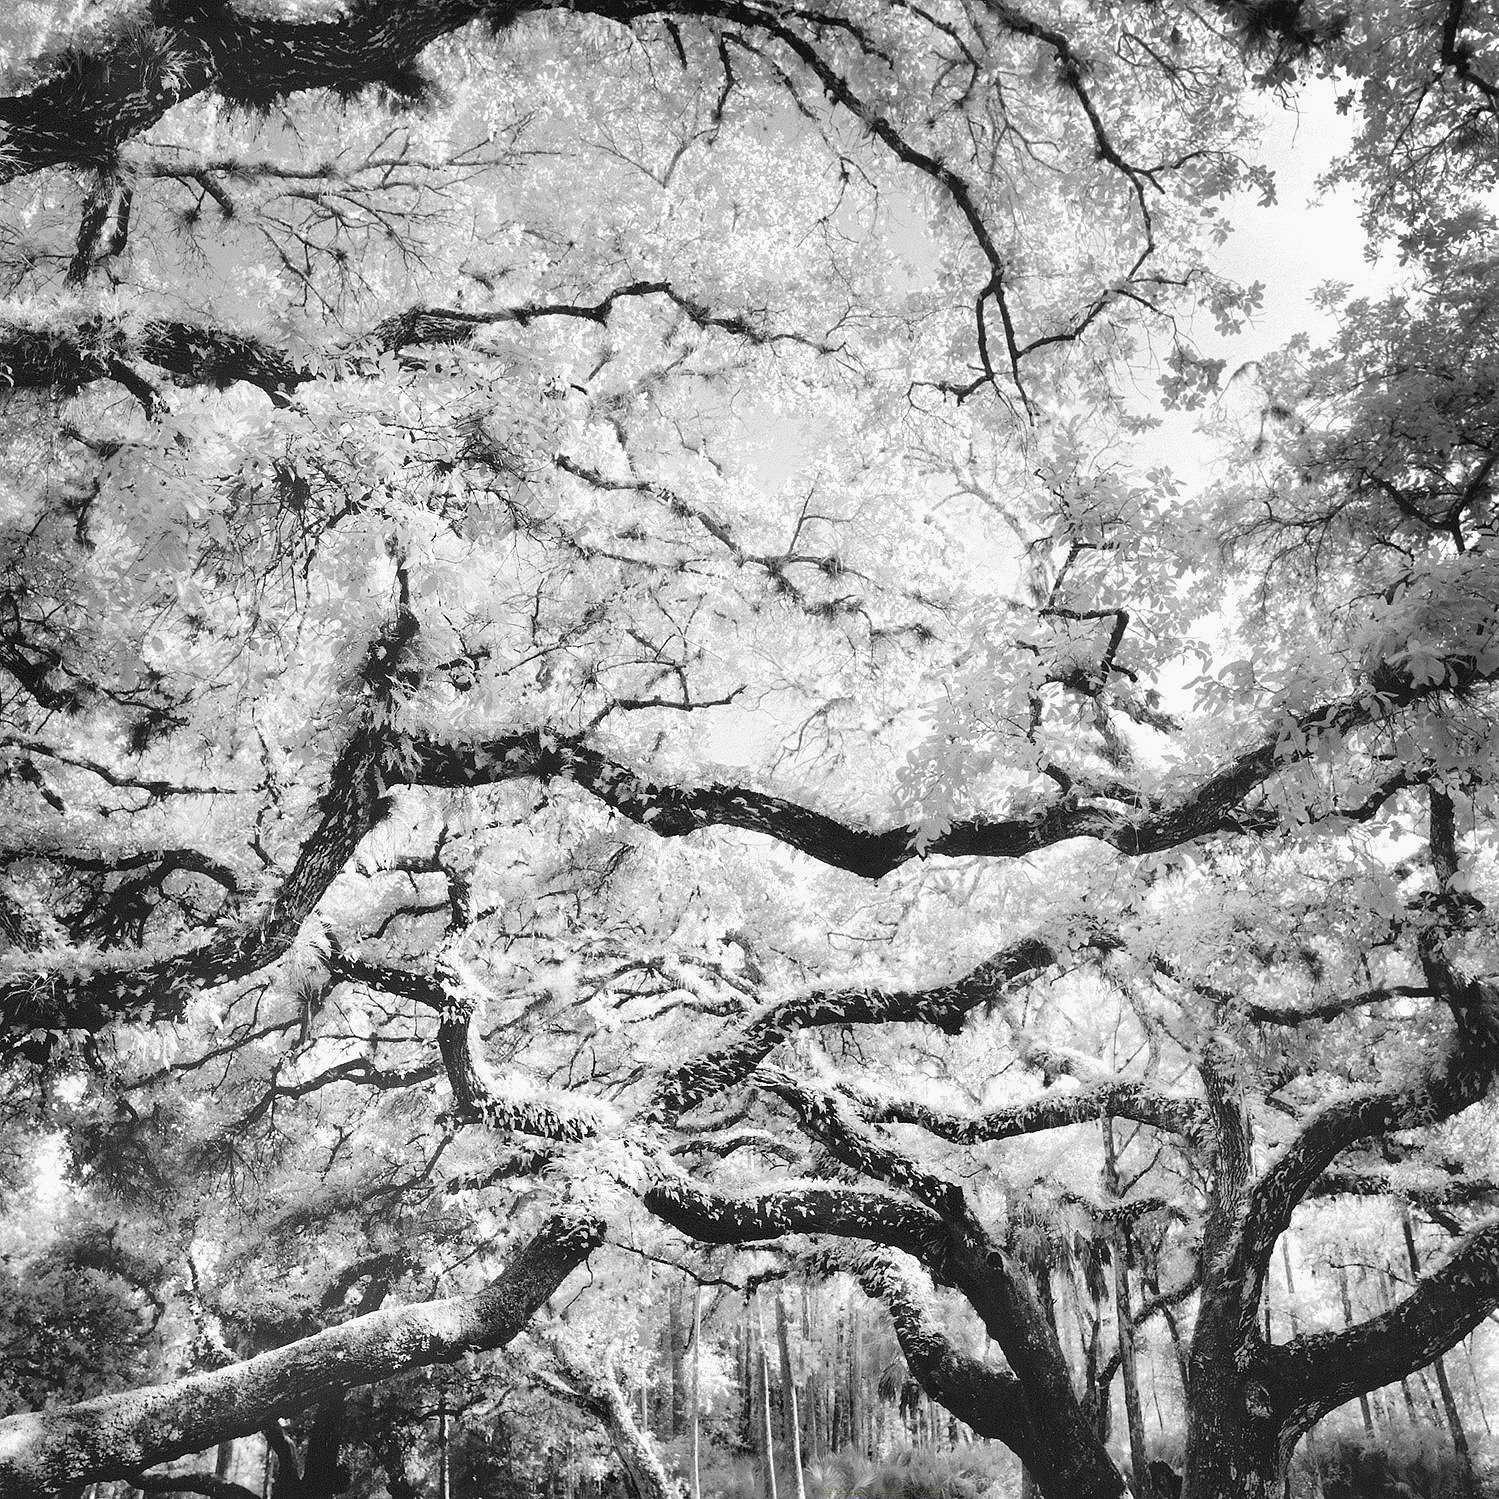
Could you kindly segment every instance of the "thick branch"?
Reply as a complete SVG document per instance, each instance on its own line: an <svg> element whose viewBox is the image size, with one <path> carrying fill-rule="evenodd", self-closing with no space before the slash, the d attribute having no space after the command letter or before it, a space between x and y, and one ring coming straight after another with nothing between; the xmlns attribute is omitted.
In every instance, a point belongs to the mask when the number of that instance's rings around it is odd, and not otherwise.
<svg viewBox="0 0 1499 1499"><path fill-rule="evenodd" d="M915 858L931 855L1018 858L1082 836L1094 838L1130 856L1163 850L1209 834L1241 829L1244 799L1282 766L1310 754L1322 731L1349 732L1437 689L1409 685L1353 697L1311 711L1231 760L1171 805L1134 812L1118 805L1089 806L1066 796L1025 817L964 819L924 842L916 825L869 830L757 789L716 783L695 788L658 784L602 753L580 736L525 729L471 746L421 739L403 747L400 763L384 763L384 747L373 730L357 731L334 767L320 822L287 882L259 921L222 930L206 942L165 958L123 960L31 973L0 986L0 1027L11 1030L100 1029L114 1019L177 1016L197 989L247 975L279 956L359 842L385 813L380 780L404 774L412 784L448 788L476 787L520 779L568 779L625 817L663 837L680 837L717 825L766 834L824 863L875 880ZM1470 687L1487 676L1453 661L1445 691ZM401 656L397 640L384 657L388 664Z"/></svg>
<svg viewBox="0 0 1499 1499"><path fill-rule="evenodd" d="M958 1185L924 1168L876 1132L863 1127L863 1121L852 1116L847 1100L828 1090L806 1085L780 1069L765 1068L756 1076L763 1086L789 1103L803 1128L846 1164L893 1187L907 1192L949 1220L964 1217L963 1193Z"/></svg>
<svg viewBox="0 0 1499 1499"><path fill-rule="evenodd" d="M302 846L290 875L258 915L248 921L225 924L206 940L162 958L149 959L137 952L24 974L0 984L0 1031L16 1032L74 1029L95 1032L118 1020L156 1020L180 1018L193 996L205 988L245 977L278 958L288 949L301 925L385 811L379 775L382 756L376 735L366 729L356 731L332 768L317 823Z"/></svg>
<svg viewBox="0 0 1499 1499"><path fill-rule="evenodd" d="M1054 950L1038 938L1024 938L997 953L961 977L927 989L905 990L856 989L815 991L766 1007L722 1044L671 1069L656 1087L647 1112L650 1117L676 1116L747 1078L759 1063L779 1044L800 1032L817 1026L909 1022L932 1024L949 1034L957 1035L970 1012L1015 987L1031 981L1058 960Z"/></svg>
<svg viewBox="0 0 1499 1499"><path fill-rule="evenodd" d="M1450 1045L1447 1055L1407 1085L1396 1089L1362 1092L1334 1100L1316 1114L1248 1191L1242 1223L1229 1239L1224 1284L1237 1284L1240 1320L1246 1335L1258 1305L1264 1277L1275 1244L1289 1225L1295 1207L1311 1193L1320 1176L1338 1155L1361 1140L1397 1130L1424 1127L1447 1120L1486 1096L1495 1074L1497 1055L1491 1046L1460 1034Z"/></svg>
<svg viewBox="0 0 1499 1499"><path fill-rule="evenodd" d="M706 1243L731 1244L777 1239L789 1234L827 1234L901 1249L929 1266L939 1267L946 1262L947 1230L938 1214L913 1202L882 1191L823 1184L788 1185L760 1193L741 1194L722 1191L686 1177L663 1174L640 1195L647 1209L672 1227Z"/></svg>
<svg viewBox="0 0 1499 1499"><path fill-rule="evenodd" d="M165 1494L188 1493L205 1496L205 1499L260 1499L254 1491L230 1480L206 1473L173 1473L164 1475L137 1474L130 1477L129 1484L145 1494Z"/></svg>
<svg viewBox="0 0 1499 1499"><path fill-rule="evenodd" d="M224 387L241 381L280 398L318 377L317 370L297 362L286 350L258 337L212 324L178 319L151 319L137 325L94 317L69 326L55 319L45 325L0 327L0 387L74 391L98 379L120 380L129 360L144 361L189 382ZM360 353L392 353L419 344L450 346L467 344L487 328L507 324L523 327L541 319L568 318L606 324L620 301L653 297L668 301L698 327L722 331L756 344L796 341L826 352L829 347L795 333L764 330L743 313L716 311L664 281L639 281L617 287L593 303L535 302L484 311L417 306L386 318L363 336L339 344L330 367L347 373Z"/></svg>
<svg viewBox="0 0 1499 1499"><path fill-rule="evenodd" d="M253 918L220 924L206 939L160 958L135 952L103 959L69 962L23 973L0 985L0 1035L73 1029L97 1033L113 1021L180 1018L193 996L205 988L246 977L285 954L302 925L363 840L388 812L389 748L377 724L388 708L392 688L405 672L408 649L418 630L403 590L396 618L370 645L364 659L357 721L330 769L327 787L317 802L317 823L301 846L289 875Z"/></svg>
<svg viewBox="0 0 1499 1499"><path fill-rule="evenodd" d="M927 856L1019 858L1076 838L1092 838L1131 856L1163 851L1201 837L1242 831L1246 821L1260 825L1259 815L1246 813L1242 803L1279 770L1310 756L1324 733L1344 734L1386 718L1401 707L1442 692L1468 689L1491 676L1470 661L1452 660L1444 685L1384 681L1379 692L1365 691L1308 711L1240 753L1170 804L1134 811L1118 804L1093 806L1068 795L1021 817L961 819L931 838L913 824L869 830L755 788L714 783L694 788L657 783L593 747L584 737L526 730L467 746L429 740L412 745L417 783L448 787L486 785L519 778L568 779L622 815L664 837L680 837L718 825L767 835L830 866L876 880L913 859Z"/></svg>
<svg viewBox="0 0 1499 1499"><path fill-rule="evenodd" d="M926 1313L920 1292L885 1253L869 1251L837 1255L834 1267L854 1276L866 1294L882 1303L888 1311L907 1364L926 1392L981 1436L999 1440L1018 1452L1027 1447L1023 1391L1014 1373L961 1352Z"/></svg>
<svg viewBox="0 0 1499 1499"><path fill-rule="evenodd" d="M523 1133L550 1140L570 1142L593 1137L601 1131L601 1117L587 1109L538 1097L498 1094L490 1084L474 1032L472 1004L456 977L439 966L429 971L378 963L337 951L328 958L330 976L337 982L348 982L426 1006L439 1016L438 1047L454 1100L454 1115L459 1123L482 1124L503 1133Z"/></svg>
<svg viewBox="0 0 1499 1499"><path fill-rule="evenodd" d="M46 1499L64 1486L132 1475L145 1467L204 1449L220 1441L249 1434L334 1393L507 1344L570 1273L603 1241L602 1225L591 1219L560 1215L548 1220L496 1279L477 1293L373 1313L246 1361L170 1384L133 1390L46 1412L17 1415L0 1422L0 1489L11 1499Z"/></svg>
<svg viewBox="0 0 1499 1499"><path fill-rule="evenodd" d="M0 100L0 123L4 128L0 183L44 169L67 164L110 165L123 142L149 129L176 104L211 91L232 103L263 108L292 94L311 89L346 91L406 78L416 57L433 41L485 12L499 26L532 5L481 5L475 0L367 0L331 20L292 20L255 10L245 13L223 0L179 0L121 17L106 31L57 55L29 88Z"/></svg>
<svg viewBox="0 0 1499 1499"><path fill-rule="evenodd" d="M871 1122L912 1124L945 1140L964 1145L1003 1141L1033 1133L1108 1118L1127 1119L1173 1133L1196 1138L1206 1126L1206 1114L1200 1099L1163 1092L1138 1081L1120 1079L1070 1092L1053 1091L1034 1100L976 1114L965 1114L934 1108L916 1100L861 1093L859 1099L864 1117Z"/></svg>
<svg viewBox="0 0 1499 1499"><path fill-rule="evenodd" d="M1268 1351L1296 1408L1296 1426L1304 1431L1327 1412L1355 1397L1413 1374L1450 1349L1499 1306L1499 1219L1492 1219L1460 1242L1441 1266L1420 1277L1411 1293L1393 1308L1376 1317L1340 1331L1310 1334Z"/></svg>

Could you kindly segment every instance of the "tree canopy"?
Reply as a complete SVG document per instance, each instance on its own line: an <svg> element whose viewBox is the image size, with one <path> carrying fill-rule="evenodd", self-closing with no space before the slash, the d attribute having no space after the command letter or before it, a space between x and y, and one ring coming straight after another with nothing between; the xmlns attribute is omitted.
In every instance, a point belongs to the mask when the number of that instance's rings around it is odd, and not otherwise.
<svg viewBox="0 0 1499 1499"><path fill-rule="evenodd" d="M1499 655L1492 477L1499 458L1499 302L1492 200L1499 73L1491 15L1462 3L889 3L125 3L20 9L8 22L0 116L0 714L0 1052L7 1284L1 1285L0 1490L30 1499L106 1478L237 1499L209 1449L261 1433L298 1499L363 1483L339 1457L357 1400L390 1494L412 1499L386 1383L522 1338L539 1384L607 1429L636 1493L668 1481L613 1377L577 1340L629 1302L628 1257L818 1284L845 1275L881 1308L923 1397L1014 1452L1045 1499L1148 1492L1135 1345L1165 1324L1179 1376L1187 1499L1279 1495L1296 1443L1347 1404L1436 1366L1499 1309L1492 713ZM1357 129L1328 177L1356 193L1369 243L1400 261L1389 288L1324 287L1311 331L1227 367L1263 293L1226 270L1234 206L1275 191L1264 121L1299 96L1336 103ZM1333 1274L1320 1244L1346 1199L1409 1261L1402 1293L1322 1326L1269 1314L1273 1271ZM34 1353L72 1315L75 1345L55 1366ZM1108 1438L1118 1384L1129 1449Z"/></svg>

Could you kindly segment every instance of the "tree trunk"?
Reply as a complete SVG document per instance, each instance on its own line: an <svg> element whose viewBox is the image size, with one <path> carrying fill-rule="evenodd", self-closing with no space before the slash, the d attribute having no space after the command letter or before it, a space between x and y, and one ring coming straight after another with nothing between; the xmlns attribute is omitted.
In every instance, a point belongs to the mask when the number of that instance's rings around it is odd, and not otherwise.
<svg viewBox="0 0 1499 1499"><path fill-rule="evenodd" d="M1285 1441L1282 1420L1275 1415L1269 1379L1253 1348L1244 1348L1240 1323L1242 1287L1232 1275L1215 1285L1210 1283L1203 1291L1190 1351L1185 1466L1181 1499L1281 1499L1284 1476L1293 1443Z"/></svg>
<svg viewBox="0 0 1499 1499"><path fill-rule="evenodd" d="M862 1325L858 1308L851 1309L848 1368L848 1404L849 1442L863 1457L868 1455L863 1439L864 1407L862 1356L863 1348Z"/></svg>
<svg viewBox="0 0 1499 1499"><path fill-rule="evenodd" d="M1289 1235L1282 1237L1280 1247L1287 1294L1287 1316L1293 1340L1300 1335L1300 1317L1296 1309L1294 1272ZM1314 1430L1309 1430L1305 1440L1307 1457L1313 1472L1314 1493L1320 1497L1322 1491L1321 1466L1314 1438ZM1283 1499L1291 1499L1291 1478L1288 1463Z"/></svg>
<svg viewBox="0 0 1499 1499"><path fill-rule="evenodd" d="M1438 1355L1433 1366L1455 1454L1462 1473L1464 1492L1469 1495L1477 1494L1477 1484L1468 1439L1453 1392L1443 1356ZM1421 1272L1421 1263L1415 1242L1409 1210L1402 1207L1401 1215L1402 1229L1409 1265L1413 1279L1418 1279Z"/></svg>
<svg viewBox="0 0 1499 1499"><path fill-rule="evenodd" d="M1148 1463L1139 1390L1131 1290L1129 1276L1129 1233L1122 1227L1111 1232L1110 1241L1115 1297L1116 1326L1131 1460L1132 1488L1138 1499L1149 1499ZM1113 1122L1106 1118L1103 1122L1105 1189L1110 1198L1116 1200L1121 1196Z"/></svg>
<svg viewBox="0 0 1499 1499"><path fill-rule="evenodd" d="M300 1493L301 1499L334 1499L344 1486L340 1479L339 1461L344 1411L344 1396L340 1393L319 1406L308 1437Z"/></svg>
<svg viewBox="0 0 1499 1499"><path fill-rule="evenodd" d="M672 1437L679 1437L685 1431L687 1394L684 1366L683 1287L680 1279L674 1279L670 1286L668 1300L667 1335L667 1364L669 1387L669 1432Z"/></svg>
<svg viewBox="0 0 1499 1499"><path fill-rule="evenodd" d="M1346 1267L1340 1265L1338 1271L1339 1289L1345 1328L1354 1326L1354 1322L1348 1278ZM1375 1431L1369 1396L1361 1392L1358 1399L1365 1436L1372 1441Z"/></svg>
<svg viewBox="0 0 1499 1499"><path fill-rule="evenodd" d="M691 1459L692 1463L691 1490L692 1499L702 1499L700 1472L700 1435L701 1399L700 1376L701 1304L701 1284L694 1287L693 1308L691 1376Z"/></svg>
<svg viewBox="0 0 1499 1499"><path fill-rule="evenodd" d="M776 1323L779 1358L782 1381L783 1444L794 1476L796 1499L805 1499L799 1414L796 1387L790 1354L788 1322L782 1294L776 1293Z"/></svg>
<svg viewBox="0 0 1499 1499"><path fill-rule="evenodd" d="M764 1488L766 1499L778 1499L775 1465L775 1450L771 1404L769 1356L762 1340L760 1345L758 1367L760 1401L762 1454L764 1469Z"/></svg>
<svg viewBox="0 0 1499 1499"><path fill-rule="evenodd" d="M1116 1237L1114 1256L1116 1315L1121 1358L1120 1366L1131 1458L1134 1492L1143 1499L1148 1499L1147 1453L1139 1388L1132 1304L1128 1272L1127 1236L1121 1232Z"/></svg>

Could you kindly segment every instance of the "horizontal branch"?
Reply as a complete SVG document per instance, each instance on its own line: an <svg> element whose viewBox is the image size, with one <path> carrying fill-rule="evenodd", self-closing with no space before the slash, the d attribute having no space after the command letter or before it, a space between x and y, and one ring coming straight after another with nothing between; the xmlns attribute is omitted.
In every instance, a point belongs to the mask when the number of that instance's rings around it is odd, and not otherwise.
<svg viewBox="0 0 1499 1499"><path fill-rule="evenodd" d="M1238 1007L1249 1019L1261 1023L1293 1026L1313 1021L1326 1021L1335 1019L1356 1009L1404 998L1431 998L1434 991L1423 985L1392 985L1372 988L1307 1006L1271 1006L1236 1000Z"/></svg>
<svg viewBox="0 0 1499 1499"><path fill-rule="evenodd" d="M901 824L881 830L862 827L756 788L720 783L689 787L657 782L605 754L581 736L525 730L466 745L429 739L412 744L415 782L446 787L485 785L523 777L570 780L620 814L663 837L680 837L718 825L763 834L830 866L876 880L914 859L936 856L1017 859L1077 838L1090 838L1132 857L1164 851L1205 836L1242 831L1246 821L1260 829L1264 819L1244 812L1243 801L1281 769L1308 758L1323 735L1346 735L1415 702L1489 681L1494 672L1473 662L1452 661L1444 684L1386 682L1379 692L1365 691L1318 706L1288 721L1205 776L1172 803L1135 810L1117 804L1091 805L1068 794L1022 817L962 818L930 837L919 824Z"/></svg>
<svg viewBox="0 0 1499 1499"><path fill-rule="evenodd" d="M648 1211L679 1231L706 1243L737 1244L780 1238L788 1234L831 1235L901 1249L931 1267L946 1263L948 1231L939 1216L926 1207L887 1192L857 1187L816 1183L780 1186L760 1193L731 1193L681 1175L663 1173L639 1195Z"/></svg>
<svg viewBox="0 0 1499 1499"><path fill-rule="evenodd" d="M1476 1203L1499 1195L1499 1179L1461 1175L1445 1176L1429 1173L1423 1178L1413 1177L1408 1170L1380 1169L1325 1171L1316 1181L1308 1196L1317 1199L1338 1196L1387 1196L1408 1202L1418 1207L1446 1207Z"/></svg>
<svg viewBox="0 0 1499 1499"><path fill-rule="evenodd" d="M593 303L534 302L483 311L417 306L387 317L363 335L341 340L319 367L299 362L286 350L258 336L206 322L152 317L139 323L91 316L70 325L57 316L40 325L0 324L0 387L73 392L96 380L121 380L133 361L154 365L184 382L219 387L245 382L278 399L325 373L344 377L355 370L359 356L398 352L415 345L467 345L488 328L507 324L525 327L542 319L569 318L605 325L620 301L655 297L669 302L699 328L717 330L759 345L792 341L826 353L833 347L798 333L765 329L744 312L719 312L663 280L638 280L613 289Z"/></svg>
<svg viewBox="0 0 1499 1499"><path fill-rule="evenodd" d="M585 736L526 729L464 745L430 738L389 746L370 728L354 733L332 769L318 825L302 848L292 873L258 920L221 927L205 941L164 957L133 956L44 966L0 984L0 1031L97 1030L118 1019L175 1018L198 989L243 977L278 957L366 834L385 816L384 785L399 778L408 784L451 789L488 786L518 779L569 780L619 814L663 838L680 837L718 825L763 834L828 865L876 880L919 856L1020 858L1075 838L1092 838L1131 856L1164 850L1209 834L1240 829L1243 799L1284 765L1307 756L1322 733L1346 733L1437 691L1436 687L1412 686L1356 696L1313 710L1236 756L1170 805L1135 811L1116 805L1090 807L1067 796L1023 817L963 819L929 838L913 823L875 831L755 788L718 783L687 787L655 782L594 747ZM1460 672L1455 665L1444 691L1470 687L1489 676L1473 665ZM403 643L376 644L386 681ZM977 1004L991 979L983 976L966 990ZM1041 959L1023 946L1010 956L1024 965ZM748 1057L761 1041L745 1037Z"/></svg>
<svg viewBox="0 0 1499 1499"><path fill-rule="evenodd" d="M0 326L0 387L74 392L91 382L103 379L119 380L128 360L144 361L192 383L223 387L244 381L274 395L283 395L314 378L314 371L296 364L285 352L258 338L213 325L182 320L150 319L133 328L124 322L90 318L70 326L54 318L42 327Z"/></svg>
<svg viewBox="0 0 1499 1499"><path fill-rule="evenodd" d="M153 1474L134 1474L129 1479L129 1485L144 1494L174 1494L187 1493L201 1495L206 1499L261 1499L255 1491L230 1480L208 1473L174 1473L165 1475Z"/></svg>
<svg viewBox="0 0 1499 1499"><path fill-rule="evenodd" d="M173 847L113 852L70 850L43 845L0 848L0 866L33 861L58 864L71 869L106 874L147 873L157 882L176 872L199 875L221 886L232 895L240 894L237 876L226 864L199 850L185 847Z"/></svg>
<svg viewBox="0 0 1499 1499"><path fill-rule="evenodd" d="M108 28L38 64L36 82L0 101L0 124L4 129L0 184L51 167L70 165L110 168L121 145L156 124L173 106L211 91L232 104L263 109L292 94L311 89L348 91L405 77L419 54L432 42L488 11L498 24L535 5L484 6L476 0L367 0L333 19L295 20L226 3L200 4L178 2L121 14Z"/></svg>
<svg viewBox="0 0 1499 1499"><path fill-rule="evenodd" d="M900 1098L861 1091L857 1094L863 1115L869 1122L911 1124L952 1143L968 1145L999 1142L1038 1132L1109 1118L1122 1118L1188 1137L1197 1137L1207 1125L1203 1102L1190 1096L1163 1092L1138 1081L1120 1079L1068 1092L1053 1091L1031 1101L973 1114L938 1109L911 1098Z"/></svg>
<svg viewBox="0 0 1499 1499"><path fill-rule="evenodd" d="M640 279L612 289L595 302L536 302L489 310L416 307L382 320L360 343L386 353L417 345L453 346L467 343L486 328L509 323L525 327L536 321L561 318L607 324L619 301L661 298L677 308L691 322L702 329L716 329L759 345L792 341L827 353L833 348L794 332L776 332L760 327L744 313L721 313L663 280Z"/></svg>
<svg viewBox="0 0 1499 1499"><path fill-rule="evenodd" d="M589 1218L558 1215L548 1220L499 1276L478 1292L372 1313L227 1368L43 1412L0 1419L0 1490L10 1499L48 1499L61 1489L98 1480L128 1477L149 1466L202 1450L229 1438L249 1435L332 1394L508 1343L604 1237L601 1224Z"/></svg>
<svg viewBox="0 0 1499 1499"><path fill-rule="evenodd" d="M802 1031L823 1026L871 1024L926 1023L955 1036L971 1011L1038 977L1058 960L1053 948L1034 936L1011 944L958 978L923 989L881 989L870 987L815 991L778 1002L760 1011L725 1041L670 1069L656 1086L646 1112L652 1118L679 1115L745 1079L774 1048Z"/></svg>

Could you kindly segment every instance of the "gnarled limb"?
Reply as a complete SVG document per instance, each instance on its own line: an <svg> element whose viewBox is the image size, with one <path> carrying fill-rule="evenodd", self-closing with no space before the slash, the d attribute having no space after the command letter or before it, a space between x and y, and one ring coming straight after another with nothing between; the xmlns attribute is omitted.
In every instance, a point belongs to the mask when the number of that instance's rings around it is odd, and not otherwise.
<svg viewBox="0 0 1499 1499"><path fill-rule="evenodd" d="M748 1077L776 1046L802 1031L822 1026L911 1022L932 1024L949 1034L957 1034L971 1011L1002 993L1030 982L1059 960L1056 952L1043 940L1034 937L1019 939L956 979L924 989L886 990L872 987L814 991L778 1003L760 1012L726 1041L672 1068L658 1083L646 1111L649 1118L681 1114Z"/></svg>
<svg viewBox="0 0 1499 1499"><path fill-rule="evenodd" d="M904 1250L927 1265L940 1266L948 1259L948 1230L937 1213L890 1192L821 1183L792 1184L757 1193L731 1193L662 1169L640 1196L647 1210L681 1232L708 1243L731 1244L755 1242L791 1234L824 1234L842 1238L853 1238Z"/></svg>
<svg viewBox="0 0 1499 1499"><path fill-rule="evenodd" d="M1420 1276L1411 1292L1389 1311L1345 1329L1306 1335L1267 1350L1268 1366L1278 1378L1282 1402L1297 1433L1307 1430L1323 1415L1357 1396L1415 1373L1455 1345L1499 1306L1499 1218L1492 1218L1461 1240L1440 1265Z"/></svg>
<svg viewBox="0 0 1499 1499"><path fill-rule="evenodd" d="M13 1416L0 1422L0 1489L11 1499L49 1499L62 1485L133 1475L148 1466L202 1450L226 1438L250 1434L329 1395L413 1369L501 1347L517 1335L543 1303L602 1240L602 1227L596 1220L561 1213L547 1220L494 1281L476 1293L372 1313L246 1361L168 1384L127 1391L46 1412Z"/></svg>
<svg viewBox="0 0 1499 1499"><path fill-rule="evenodd" d="M124 381L133 359L163 369L184 382L221 387L243 382L279 400L320 376L318 371L295 360L288 351L254 334L189 319L150 318L137 325L92 316L72 324L59 317L37 326L0 324L0 388L47 389L71 392L100 379ZM350 371L360 356L399 352L414 345L465 346L486 329L507 324L524 328L540 320L569 318L606 325L619 302L656 297L666 301L696 326L720 331L756 344L797 342L827 353L832 348L798 333L763 329L744 314L718 311L663 280L639 280L615 287L593 303L535 302L481 311L419 306L388 316L364 334L341 342L330 352L329 370Z"/></svg>
<svg viewBox="0 0 1499 1499"><path fill-rule="evenodd" d="M0 983L0 1033L74 1029L96 1032L119 1020L160 1020L180 1017L193 997L206 988L248 976L286 953L302 924L385 810L380 771L384 757L379 737L366 727L355 731L330 771L328 788L320 802L318 821L302 846L292 870L268 903L250 920L224 923L206 939L159 959L136 952L48 967Z"/></svg>
<svg viewBox="0 0 1499 1499"><path fill-rule="evenodd" d="M921 1291L887 1253L870 1250L839 1253L830 1258L832 1268L854 1276L867 1295L885 1305L910 1369L927 1393L980 1435L1001 1441L1021 1455L1027 1437L1024 1393L1014 1373L963 1353L927 1314Z"/></svg>
<svg viewBox="0 0 1499 1499"><path fill-rule="evenodd" d="M0 101L4 149L0 154L0 183L61 164L108 166L124 142L146 131L178 103L212 91L231 102L263 108L294 93L310 89L354 89L407 76L414 60L431 42L486 13L500 26L530 5L483 6L470 0L373 0L331 20L292 20L240 9L231 4L180 0L119 18L108 29L43 63L35 83Z"/></svg>
<svg viewBox="0 0 1499 1499"><path fill-rule="evenodd" d="M1199 1136L1207 1125L1203 1101L1189 1095L1169 1093L1135 1080L1121 1078L1068 1092L1054 1091L1027 1102L970 1114L934 1108L915 1099L855 1090L861 1113L869 1122L911 1124L952 1143L969 1145L1000 1142L1034 1133L1109 1118L1123 1118L1191 1138Z"/></svg>

